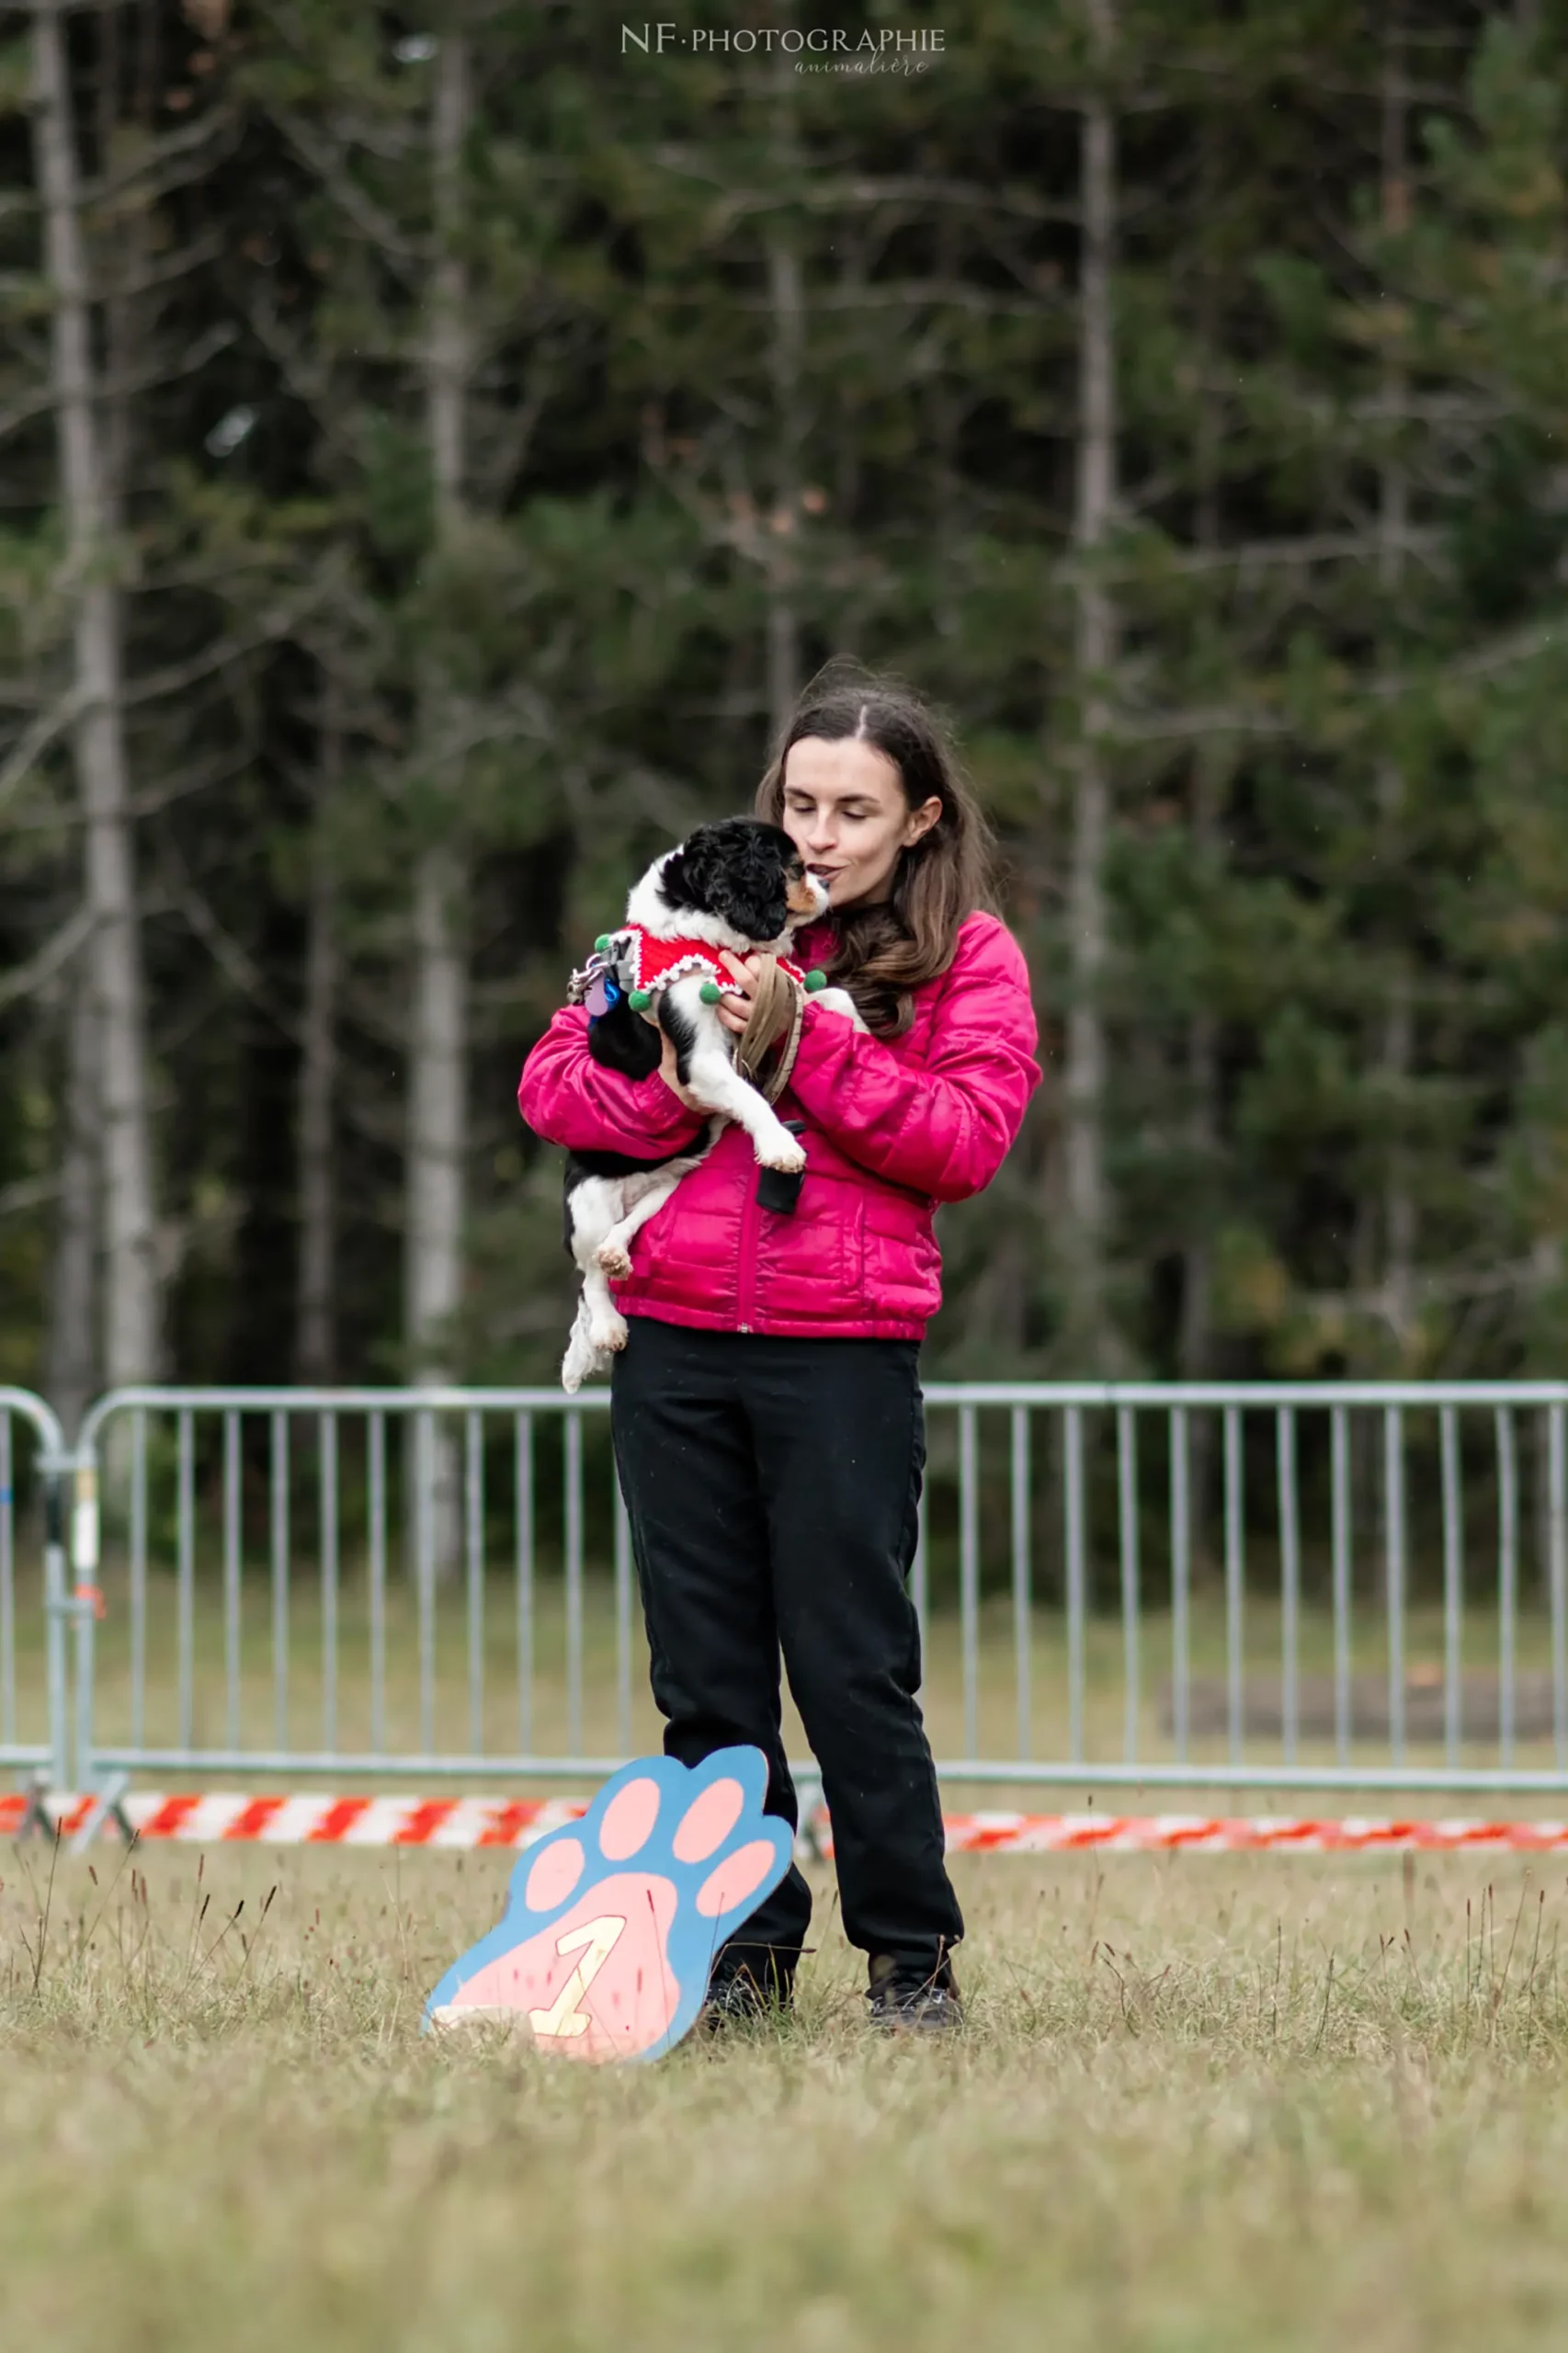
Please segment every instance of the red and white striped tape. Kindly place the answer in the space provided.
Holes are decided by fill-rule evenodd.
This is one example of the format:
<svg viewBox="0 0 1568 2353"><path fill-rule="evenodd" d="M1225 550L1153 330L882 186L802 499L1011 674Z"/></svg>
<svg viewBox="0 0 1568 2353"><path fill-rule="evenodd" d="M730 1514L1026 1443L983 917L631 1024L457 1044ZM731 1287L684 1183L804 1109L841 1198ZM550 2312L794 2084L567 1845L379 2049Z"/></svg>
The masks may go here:
<svg viewBox="0 0 1568 2353"><path fill-rule="evenodd" d="M521 1847L587 1811L587 1798L517 1799L460 1797L430 1799L360 1795L127 1792L119 1808L141 1838L207 1845L223 1843L312 1844L373 1847L402 1846L446 1848ZM92 1807L91 1798L65 1794L44 1799L45 1809L62 1836L69 1837L83 1825ZM29 1802L23 1796L0 1796L0 1836L21 1829Z"/></svg>
<svg viewBox="0 0 1568 2353"><path fill-rule="evenodd" d="M140 1837L206 1845L227 1843L519 1849L587 1811L587 1798L419 1798L354 1795L131 1792L120 1808ZM1545 1821L1233 1818L1187 1815L1030 1814L992 1812L949 1815L946 1825L949 1852L1038 1854L1073 1852L1267 1852L1336 1854L1411 1849L1426 1852L1568 1850L1568 1823ZM50 1819L67 1838L84 1824L93 1803L87 1797L58 1796L44 1801ZM0 1795L0 1836L17 1833L27 1819L28 1801L21 1795ZM831 1854L831 1837L824 1816L821 1846Z"/></svg>
<svg viewBox="0 0 1568 2353"><path fill-rule="evenodd" d="M1203 1853L1267 1852L1335 1854L1393 1850L1448 1852L1472 1850L1535 1852L1568 1849L1568 1822L1489 1822L1459 1818L1392 1820L1354 1817L1341 1819L1234 1818L1177 1815L1117 1816L1090 1813L1051 1815L993 1813L949 1816L946 1824L949 1852L1051 1853L1083 1851L1126 1853L1188 1851Z"/></svg>

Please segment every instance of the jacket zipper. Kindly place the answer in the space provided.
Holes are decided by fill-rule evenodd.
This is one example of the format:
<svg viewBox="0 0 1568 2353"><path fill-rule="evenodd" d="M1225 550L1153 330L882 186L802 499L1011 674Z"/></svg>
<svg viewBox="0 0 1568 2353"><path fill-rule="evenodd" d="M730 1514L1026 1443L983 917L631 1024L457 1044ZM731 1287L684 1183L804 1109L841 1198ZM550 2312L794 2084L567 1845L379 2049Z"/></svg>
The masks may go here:
<svg viewBox="0 0 1568 2353"><path fill-rule="evenodd" d="M755 1284L755 1255L759 1211L756 1198L756 1168L748 1172L749 1180L743 1205L743 1219L740 1232L736 1300L737 1329L742 1334L750 1334L750 1323L746 1319L752 1313Z"/></svg>

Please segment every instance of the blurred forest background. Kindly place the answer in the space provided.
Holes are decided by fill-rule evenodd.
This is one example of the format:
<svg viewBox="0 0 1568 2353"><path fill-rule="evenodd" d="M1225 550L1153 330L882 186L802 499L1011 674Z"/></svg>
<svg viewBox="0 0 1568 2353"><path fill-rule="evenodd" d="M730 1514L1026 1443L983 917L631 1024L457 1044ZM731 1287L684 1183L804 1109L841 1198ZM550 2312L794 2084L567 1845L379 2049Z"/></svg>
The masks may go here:
<svg viewBox="0 0 1568 2353"><path fill-rule="evenodd" d="M1009 916L1032 961L1049 1074L1017 1151L984 1200L943 1212L949 1298L926 1354L933 1373L1562 1372L1568 1222L1568 5L1417 0L693 1L662 57L618 8L507 0L381 9L358 0L45 0L0 11L0 1378L43 1388L66 1415L111 1381L553 1377L569 1313L554 1154L522 1131L513 1099L520 1060L642 863L700 816L745 807L798 687L835 651L891 665L951 711L1007 853ZM943 37L923 71L795 71L812 28L881 39Z"/></svg>

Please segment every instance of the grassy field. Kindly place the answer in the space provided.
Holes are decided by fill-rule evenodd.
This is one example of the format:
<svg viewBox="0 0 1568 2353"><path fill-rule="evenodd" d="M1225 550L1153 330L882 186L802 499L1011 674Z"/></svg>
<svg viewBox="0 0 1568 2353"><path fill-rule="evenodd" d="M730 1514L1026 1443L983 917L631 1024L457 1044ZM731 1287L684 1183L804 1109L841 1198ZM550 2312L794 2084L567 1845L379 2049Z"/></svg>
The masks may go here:
<svg viewBox="0 0 1568 2353"><path fill-rule="evenodd" d="M168 1850L57 1865L38 1847L5 1856L0 1919L0 2290L5 2344L108 2353L564 2348L1493 2348L1555 2342L1568 2290L1568 1991L1558 1943L1568 1892L1562 1865L1199 1859L960 1861L971 2029L952 2048L890 2047L869 2034L826 1881L799 2018L786 2032L678 2052L659 2067L596 2072L544 2061L488 2033L435 2046L418 2036L420 2002L445 1964L498 1914L506 1858Z"/></svg>
<svg viewBox="0 0 1568 2353"><path fill-rule="evenodd" d="M86 1866L28 1847L0 1857L0 2342L56 2353L490 2353L864 2351L1221 2353L1400 2353L1555 2342L1568 2294L1568 1973L1559 1951L1568 1868L1496 1859L959 1859L970 2029L952 2048L890 2047L869 2032L827 1873L820 1873L816 1947L789 2029L677 2052L661 2066L595 2073L541 2060L488 2029L433 2045L418 2034L422 2001L446 1966L500 1915L506 1857L156 1849L128 1860L108 1845ZM365 1580L346 1573L330 1621L319 1579L301 1574L288 1592L285 1688L267 1576L247 1574L232 1642L211 1563L196 1581L183 1665L174 1579L149 1578L143 1705L134 1702L129 1594L113 1564L100 1645L99 1727L110 1740L364 1746L373 1727ZM527 1644L504 1578L472 1620L460 1589L438 1597L430 1730L437 1746L560 1753L569 1742L562 1593L543 1581ZM583 1596L581 1737L586 1751L656 1746L640 1627L595 1577ZM973 1695L983 1753L1016 1756L1022 1738L1008 1598L987 1589ZM418 1746L422 1706L415 1606L401 1578L386 1591L384 1736L391 1750ZM1029 1623L1027 1734L1035 1756L1064 1753L1069 1685L1061 1612L1040 1608ZM1121 1626L1102 1615L1085 1628L1085 1748L1101 1761L1122 1752ZM925 1703L939 1754L967 1749L960 1625L948 1610L931 1623ZM1170 1622L1156 1614L1142 1630L1138 1754L1169 1756ZM1562 1801L1341 1797L1323 1810L1561 1813ZM1211 1588L1194 1595L1191 1668L1223 1691L1227 1628ZM1244 1627L1249 1690L1279 1675L1278 1606L1254 1597ZM42 1703L37 1616L18 1619L15 1679L24 1731ZM1421 1604L1404 1623L1406 1666L1428 1687L1444 1653L1439 1618ZM1369 1597L1356 1613L1358 1672L1386 1677L1386 1631ZM1495 1672L1497 1621L1477 1608L1465 1624L1466 1671ZM1314 1608L1300 1626L1302 1674L1327 1674L1333 1626ZM953 1787L949 1803L1062 1802L1063 1791ZM1191 1791L1095 1791L1103 1810L1211 1802ZM1520 1617L1518 1661L1540 1677L1550 1655L1538 1608ZM1496 1762L1495 1704L1489 1733L1470 1723L1466 1762ZM1257 1794L1236 1810L1309 1811L1320 1801ZM1214 1724L1194 1733L1193 1760L1226 1754ZM1550 1764L1552 1742L1521 1735L1518 1762ZM1354 1761L1381 1762L1387 1733L1366 1728ZM1247 1736L1248 1756L1278 1758L1278 1733Z"/></svg>

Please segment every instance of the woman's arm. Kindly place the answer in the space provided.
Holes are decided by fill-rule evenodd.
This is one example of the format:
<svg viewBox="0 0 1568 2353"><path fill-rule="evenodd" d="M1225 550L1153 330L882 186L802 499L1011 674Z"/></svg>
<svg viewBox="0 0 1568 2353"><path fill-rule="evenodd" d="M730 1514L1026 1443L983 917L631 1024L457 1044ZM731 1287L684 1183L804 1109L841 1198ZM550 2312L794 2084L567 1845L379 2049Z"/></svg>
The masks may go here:
<svg viewBox="0 0 1568 2353"><path fill-rule="evenodd" d="M1025 960L1012 938L1000 924L986 923L962 938L943 993L928 1058L924 1064L906 1063L883 1042L819 1007L807 1009L790 1091L846 1155L881 1177L944 1200L959 1200L980 1191L993 1178L1019 1131L1027 1103L1041 1074L1033 1056L1038 1038Z"/></svg>
<svg viewBox="0 0 1568 2353"><path fill-rule="evenodd" d="M528 1126L545 1141L573 1149L612 1151L635 1158L658 1159L676 1152L694 1139L705 1124L702 1117L685 1107L657 1072L642 1081L632 1080L595 1062L587 1050L587 1013L581 1006L560 1009L525 1062L518 1090L518 1108Z"/></svg>

